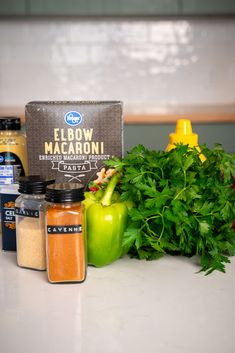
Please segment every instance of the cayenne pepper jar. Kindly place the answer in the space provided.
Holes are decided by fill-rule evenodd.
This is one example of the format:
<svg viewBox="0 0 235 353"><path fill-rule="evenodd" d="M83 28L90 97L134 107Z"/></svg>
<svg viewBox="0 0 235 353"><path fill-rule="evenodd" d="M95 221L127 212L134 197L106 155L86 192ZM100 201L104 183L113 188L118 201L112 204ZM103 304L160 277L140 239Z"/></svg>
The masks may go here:
<svg viewBox="0 0 235 353"><path fill-rule="evenodd" d="M47 262L47 268L48 280L52 283L75 282L81 282L85 280L87 263L86 258L86 238L83 215L83 206L81 203L84 197L84 186L78 183L60 183L47 186L46 193L46 199L47 203L46 212L46 240Z"/></svg>

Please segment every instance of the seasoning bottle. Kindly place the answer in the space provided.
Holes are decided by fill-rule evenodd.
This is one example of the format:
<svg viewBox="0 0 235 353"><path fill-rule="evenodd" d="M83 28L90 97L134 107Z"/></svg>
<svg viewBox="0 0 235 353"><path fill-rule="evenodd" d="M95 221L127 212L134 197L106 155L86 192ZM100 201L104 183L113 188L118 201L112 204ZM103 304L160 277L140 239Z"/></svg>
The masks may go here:
<svg viewBox="0 0 235 353"><path fill-rule="evenodd" d="M21 195L16 199L15 203L16 225L17 253L17 262L19 266L39 270L46 270L46 260L45 237L45 197L46 185L55 181L53 180L45 180L38 176L26 176L19 178L19 191Z"/></svg>
<svg viewBox="0 0 235 353"><path fill-rule="evenodd" d="M4 117L0 119L0 185L4 185L11 184L18 182L18 178L28 174L28 168L26 146L26 139L25 135L21 131L21 125L20 118L14 117Z"/></svg>
<svg viewBox="0 0 235 353"><path fill-rule="evenodd" d="M84 223L84 211L81 202L84 198L84 186L78 183L60 183L47 186L46 191L46 200L48 203L46 211L46 239L47 261L47 269L48 279L51 283L70 282L81 282L85 280L86 276L86 268L87 264L86 255L86 237Z"/></svg>
<svg viewBox="0 0 235 353"><path fill-rule="evenodd" d="M187 119L179 119L177 122L175 132L169 134L169 143L166 149L166 151L170 151L174 148L176 143L181 143L186 144L190 147L196 147L196 148L200 154L199 155L200 158L203 163L206 159L205 157L201 152L200 146L199 148L198 143L198 135L195 133L193 133L192 128L191 121Z"/></svg>
<svg viewBox="0 0 235 353"><path fill-rule="evenodd" d="M18 184L12 184L10 185L5 185L0 188L0 195L1 215L1 219L2 241L2 250L7 251L16 251L16 235L15 212L15 201L17 197L18 199L19 194L18 190L19 186Z"/></svg>

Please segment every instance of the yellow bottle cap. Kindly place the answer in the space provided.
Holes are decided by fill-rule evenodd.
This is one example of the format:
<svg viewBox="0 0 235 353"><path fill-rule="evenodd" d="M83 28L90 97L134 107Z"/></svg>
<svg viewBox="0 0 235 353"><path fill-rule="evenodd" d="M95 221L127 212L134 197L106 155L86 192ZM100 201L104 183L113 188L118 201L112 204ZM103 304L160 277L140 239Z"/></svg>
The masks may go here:
<svg viewBox="0 0 235 353"><path fill-rule="evenodd" d="M190 135L192 134L192 128L191 121L189 120L183 119L181 119L177 121L176 127L176 131L175 131L177 134Z"/></svg>
<svg viewBox="0 0 235 353"><path fill-rule="evenodd" d="M176 143L180 143L187 144L191 147L197 146L198 144L198 136L197 134L192 132L192 129L191 120L181 119L177 121L176 128L175 132L170 134L169 137L169 144L167 148L167 150L174 148Z"/></svg>
<svg viewBox="0 0 235 353"><path fill-rule="evenodd" d="M199 146L198 145L198 135L195 133L193 133L192 128L191 121L187 119L181 119L177 121L175 132L170 134L169 137L169 143L165 151L169 151L174 148L176 143L181 143L186 144L190 147L196 147L196 148L200 154L200 158L202 162L206 159L204 155L200 153L201 151Z"/></svg>

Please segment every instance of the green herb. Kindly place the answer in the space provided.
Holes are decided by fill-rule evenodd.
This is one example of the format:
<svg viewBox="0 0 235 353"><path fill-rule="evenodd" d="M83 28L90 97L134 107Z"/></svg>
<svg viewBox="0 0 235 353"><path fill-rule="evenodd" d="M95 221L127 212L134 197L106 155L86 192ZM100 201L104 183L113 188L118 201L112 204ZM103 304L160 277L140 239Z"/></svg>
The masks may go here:
<svg viewBox="0 0 235 353"><path fill-rule="evenodd" d="M235 218L235 192L231 187L235 173L235 156L227 153L218 144L211 150L204 146L200 147L207 159L203 164L196 149L188 149L187 145L178 144L171 152L151 151L140 144L131 150L123 160L114 159L107 162L108 165L122 172L121 196L122 200L133 200L136 207L129 210L130 223L124 235L124 247L133 257L150 260L159 258L166 253L179 254L190 257L194 255L200 255L200 269L208 274L215 270L225 272L225 264L230 262L228 256L235 255L235 232L232 228L232 223Z"/></svg>

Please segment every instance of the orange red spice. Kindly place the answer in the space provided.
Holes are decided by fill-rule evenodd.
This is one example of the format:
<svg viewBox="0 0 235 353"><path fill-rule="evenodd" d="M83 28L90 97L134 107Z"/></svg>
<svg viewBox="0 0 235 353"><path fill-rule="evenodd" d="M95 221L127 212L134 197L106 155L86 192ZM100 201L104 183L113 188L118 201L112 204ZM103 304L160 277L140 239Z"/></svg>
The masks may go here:
<svg viewBox="0 0 235 353"><path fill-rule="evenodd" d="M83 216L83 207L79 201L77 202L61 202L63 203L56 202L48 204L46 213L47 235L46 247L47 249L47 266L48 278L50 282L81 282L85 280L86 276L86 238L83 223L84 225Z"/></svg>

